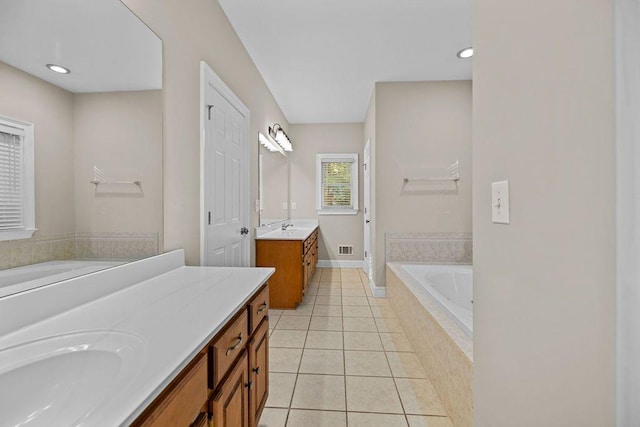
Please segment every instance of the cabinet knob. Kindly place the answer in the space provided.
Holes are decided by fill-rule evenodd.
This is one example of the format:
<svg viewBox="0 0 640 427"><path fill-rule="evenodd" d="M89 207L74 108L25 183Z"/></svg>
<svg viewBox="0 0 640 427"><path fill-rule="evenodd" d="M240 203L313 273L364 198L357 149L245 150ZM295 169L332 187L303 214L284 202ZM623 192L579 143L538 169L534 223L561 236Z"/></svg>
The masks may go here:
<svg viewBox="0 0 640 427"><path fill-rule="evenodd" d="M252 371L257 374L259 374L260 368L261 367L255 367L257 368L253 368Z"/></svg>
<svg viewBox="0 0 640 427"><path fill-rule="evenodd" d="M250 381L246 383L245 386L246 388L251 389L252 385L252 381Z"/></svg>

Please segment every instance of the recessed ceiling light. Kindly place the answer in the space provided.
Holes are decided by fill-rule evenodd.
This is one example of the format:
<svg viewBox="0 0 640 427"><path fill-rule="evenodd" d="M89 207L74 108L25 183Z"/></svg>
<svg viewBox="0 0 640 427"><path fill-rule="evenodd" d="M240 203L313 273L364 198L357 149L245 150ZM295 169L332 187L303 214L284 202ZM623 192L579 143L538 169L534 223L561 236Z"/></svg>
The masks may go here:
<svg viewBox="0 0 640 427"><path fill-rule="evenodd" d="M46 66L52 71L62 74L69 74L70 72L70 70L69 69L59 65L53 64L47 64Z"/></svg>
<svg viewBox="0 0 640 427"><path fill-rule="evenodd" d="M461 59L467 59L472 57L473 55L473 47L470 47L463 49L458 52L457 53L457 57Z"/></svg>

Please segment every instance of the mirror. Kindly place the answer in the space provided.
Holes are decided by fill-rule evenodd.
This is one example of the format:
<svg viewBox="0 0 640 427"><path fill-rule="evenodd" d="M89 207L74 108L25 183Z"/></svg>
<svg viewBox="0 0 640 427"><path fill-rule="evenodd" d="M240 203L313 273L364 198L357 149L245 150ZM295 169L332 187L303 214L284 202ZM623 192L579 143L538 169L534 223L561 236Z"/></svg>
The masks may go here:
<svg viewBox="0 0 640 427"><path fill-rule="evenodd" d="M28 172L23 179L33 181L36 231L30 238L15 239L9 230L0 228L0 297L159 253L162 247L162 41L119 0L0 0L0 119L33 124L34 171L30 178ZM0 194L0 225L8 213L9 199ZM70 74L58 74L47 68L47 63L62 66L70 70ZM0 191L6 190L6 183L0 182ZM24 202L23 211L28 211L29 202Z"/></svg>
<svg viewBox="0 0 640 427"><path fill-rule="evenodd" d="M259 198L260 202L259 221L261 226L285 221L289 219L289 167L288 158L283 154L279 152L272 152L266 149L263 145L259 144Z"/></svg>

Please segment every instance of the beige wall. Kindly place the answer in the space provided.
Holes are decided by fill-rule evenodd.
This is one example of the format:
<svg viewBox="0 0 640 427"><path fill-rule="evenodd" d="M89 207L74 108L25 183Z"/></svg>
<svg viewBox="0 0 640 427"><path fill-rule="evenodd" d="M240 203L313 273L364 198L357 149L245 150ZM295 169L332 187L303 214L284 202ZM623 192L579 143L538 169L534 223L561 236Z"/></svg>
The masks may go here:
<svg viewBox="0 0 640 427"><path fill-rule="evenodd" d="M0 62L0 116L5 116L34 124L36 226L39 230L34 236L74 232L75 228L74 195L73 140L72 130L73 116L72 104L74 95L67 91Z"/></svg>
<svg viewBox="0 0 640 427"><path fill-rule="evenodd" d="M612 0L568 0L559 2L483 0L474 2L474 133L473 137L474 309L474 425L478 427L499 426L614 426L614 265L614 172L613 41ZM499 225L491 223L491 181L510 179L511 225Z"/></svg>
<svg viewBox="0 0 640 427"><path fill-rule="evenodd" d="M260 165L260 181L261 193L259 197L261 201L262 210L260 214L260 220L261 224L267 224L274 220L286 220L289 216L288 204L289 196L289 179L290 181L288 158L277 152L270 152L264 147L260 147L259 151L262 158ZM283 203L287 203L287 208L283 208Z"/></svg>
<svg viewBox="0 0 640 427"><path fill-rule="evenodd" d="M200 60L206 61L251 111L250 135L251 195L251 227L258 226L258 214L252 205L258 196L258 184L257 167L258 157L257 136L259 131L266 134L268 126L278 122L286 129L288 124L280 109L257 69L247 53L218 2L214 0L191 0L187 1L163 0L124 0L126 4L163 40L164 136L164 249L185 248L188 265L197 265L200 261L200 214L200 158ZM252 238L252 265L255 261L255 245Z"/></svg>
<svg viewBox="0 0 640 427"><path fill-rule="evenodd" d="M438 82L377 83L375 90L375 161L373 170L375 175L375 209L374 216L375 238L375 284L383 287L385 274L385 232L471 232L471 138L472 86L470 81ZM433 169L446 168L456 161L460 162L459 170L460 178L457 184L451 182L419 182L403 185L403 177L429 176Z"/></svg>
<svg viewBox="0 0 640 427"><path fill-rule="evenodd" d="M74 94L73 99L75 154L75 206L76 230L82 232L162 232L162 91L145 91ZM101 186L97 188L88 182L94 177L94 165L104 172L106 181L127 181L142 180L141 190L135 186Z"/></svg>
<svg viewBox="0 0 640 427"><path fill-rule="evenodd" d="M319 255L319 260L363 261L363 216L362 212L363 200L363 173L362 166L363 146L362 141L364 136L362 123L348 123L346 124L298 124L290 126L289 136L294 144L294 151L289 154L291 173L290 192L291 196L290 201L297 204L297 209L289 211L292 219L318 219L320 228ZM357 153L359 157L359 200L360 212L356 215L318 215L316 211L316 156L320 153ZM353 245L353 256L346 256L338 255L338 245Z"/></svg>

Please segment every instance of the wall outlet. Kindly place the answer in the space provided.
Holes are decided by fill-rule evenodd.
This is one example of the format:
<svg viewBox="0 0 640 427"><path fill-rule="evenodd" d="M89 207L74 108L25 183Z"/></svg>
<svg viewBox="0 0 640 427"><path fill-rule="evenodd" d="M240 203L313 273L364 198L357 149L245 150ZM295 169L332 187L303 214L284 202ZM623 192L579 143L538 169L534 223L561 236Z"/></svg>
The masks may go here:
<svg viewBox="0 0 640 427"><path fill-rule="evenodd" d="M509 180L497 182L492 183L492 222L499 224L510 224L509 186Z"/></svg>

